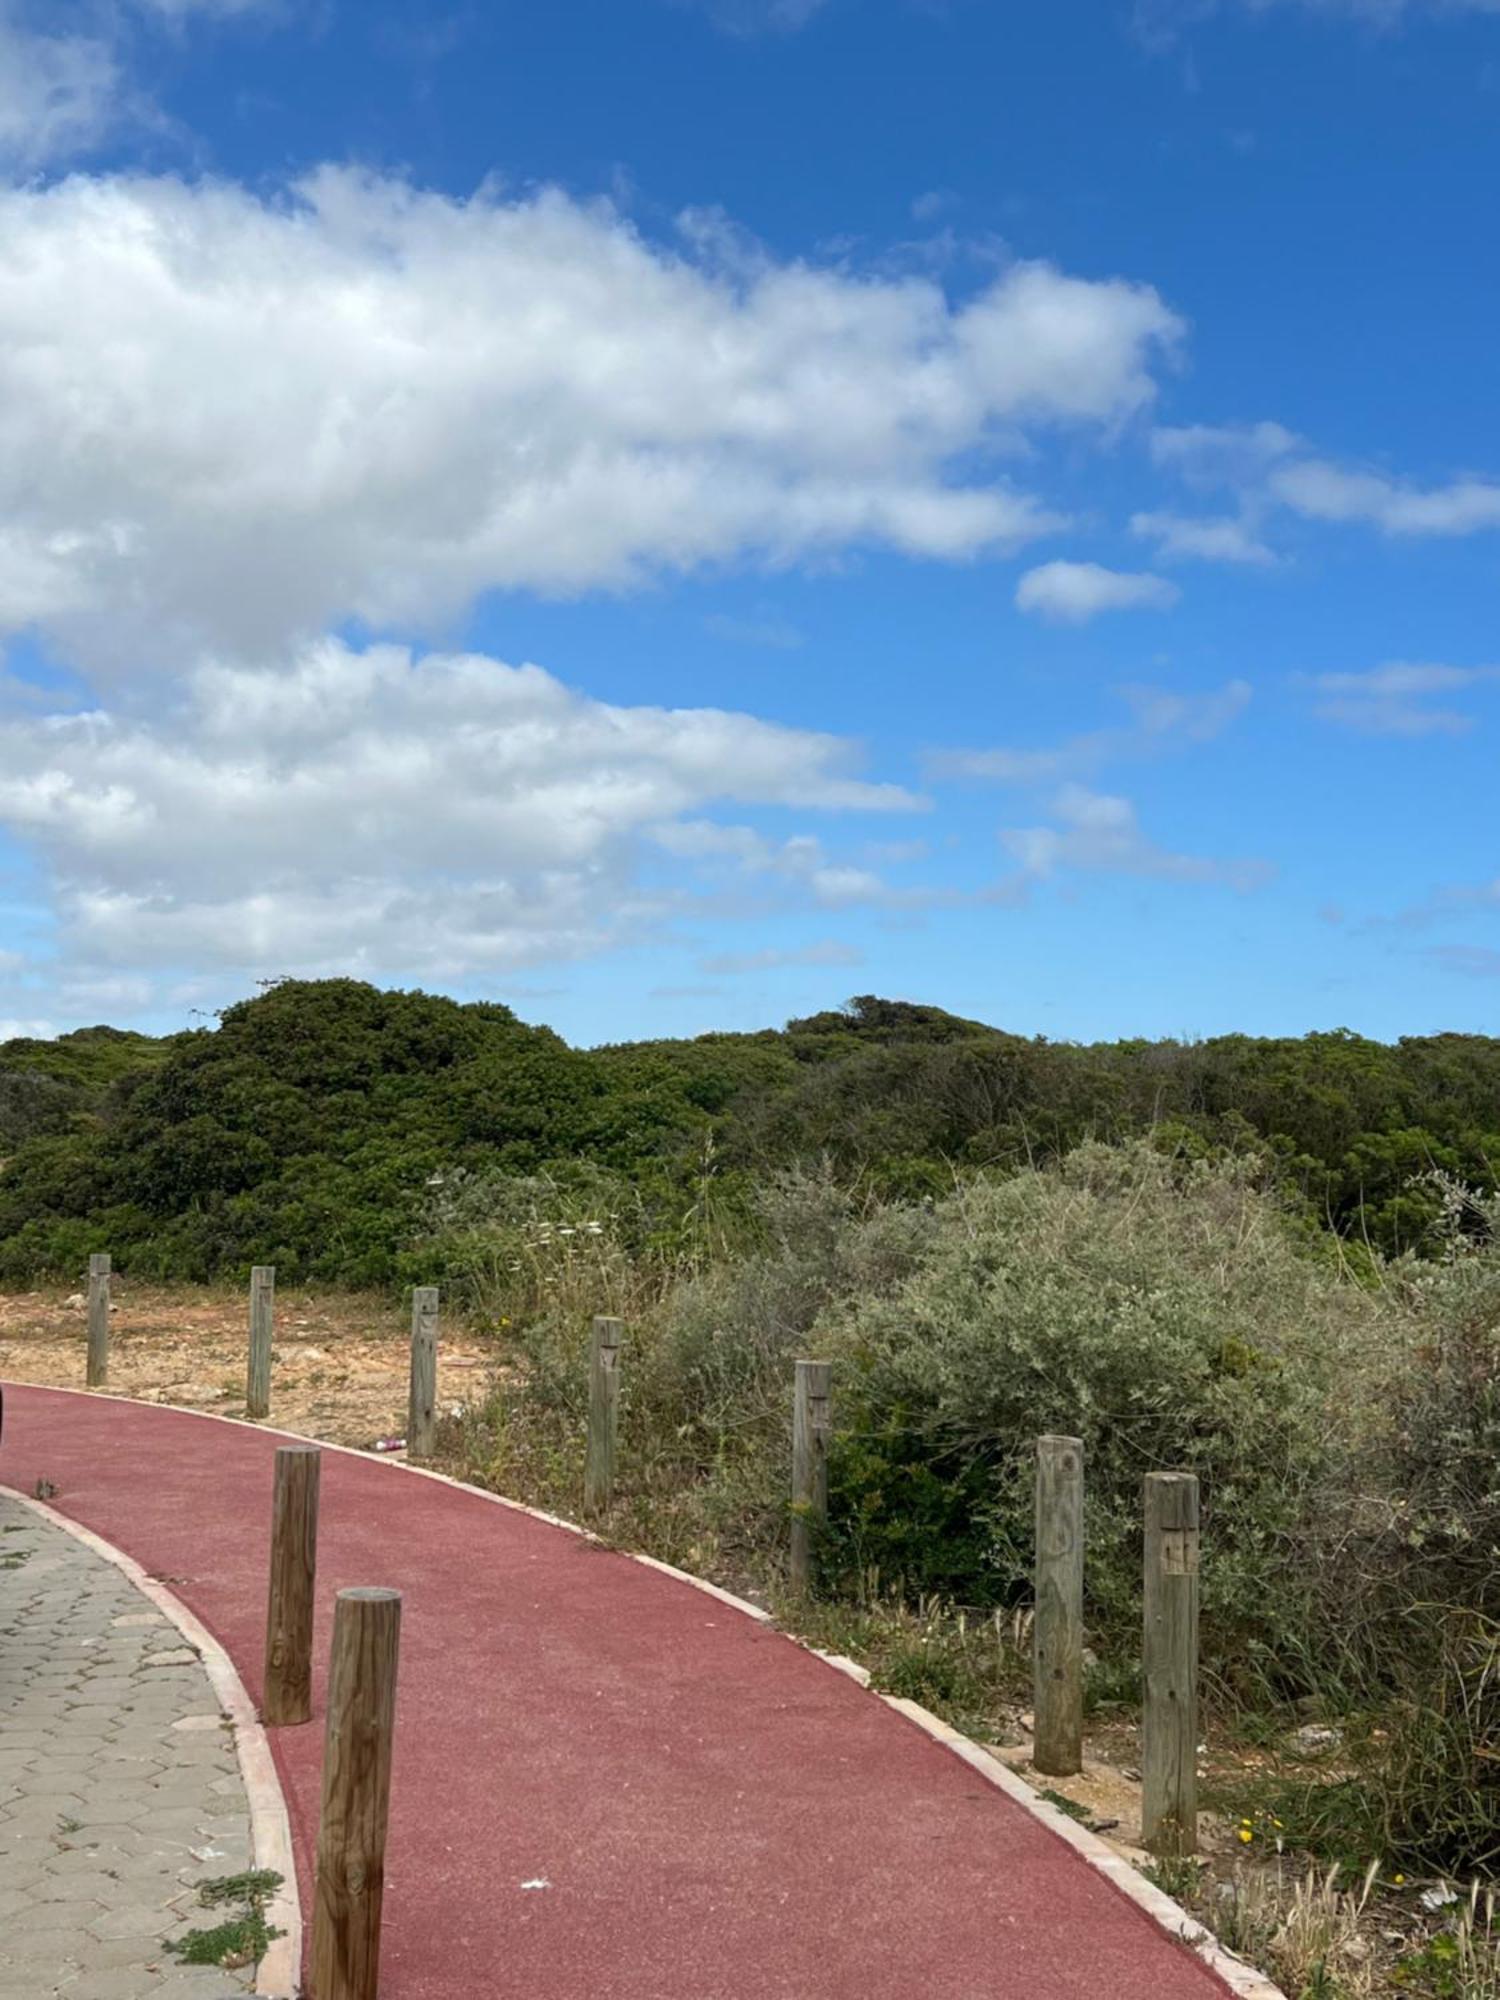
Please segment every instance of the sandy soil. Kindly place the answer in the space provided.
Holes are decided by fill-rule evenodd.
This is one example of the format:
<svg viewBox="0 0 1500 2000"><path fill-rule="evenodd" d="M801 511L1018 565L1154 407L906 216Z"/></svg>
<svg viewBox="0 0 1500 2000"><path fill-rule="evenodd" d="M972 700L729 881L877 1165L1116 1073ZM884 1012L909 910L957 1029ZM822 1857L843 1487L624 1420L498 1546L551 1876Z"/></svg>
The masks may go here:
<svg viewBox="0 0 1500 2000"><path fill-rule="evenodd" d="M276 1297L271 1424L290 1431L363 1448L404 1430L409 1365L409 1324L404 1310L391 1298L310 1291L283 1285ZM158 1287L115 1278L113 1288L109 1393L235 1416L244 1415L248 1297L219 1288ZM0 1297L0 1378L48 1386L82 1387L85 1373L86 1315L83 1297L59 1287ZM490 1354L444 1323L439 1349L439 1406L443 1413L482 1394Z"/></svg>

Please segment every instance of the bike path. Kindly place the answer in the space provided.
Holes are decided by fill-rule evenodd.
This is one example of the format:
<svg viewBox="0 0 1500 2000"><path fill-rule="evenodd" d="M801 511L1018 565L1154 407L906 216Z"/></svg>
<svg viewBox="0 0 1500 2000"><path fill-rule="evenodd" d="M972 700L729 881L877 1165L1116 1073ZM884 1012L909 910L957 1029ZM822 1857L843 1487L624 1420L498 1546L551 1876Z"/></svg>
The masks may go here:
<svg viewBox="0 0 1500 2000"><path fill-rule="evenodd" d="M404 1595L381 2000L943 2000L1222 2000L1230 1988L1037 1819L902 1716L795 1643L684 1582L477 1493L362 1455L325 1450L322 1471L314 1722L270 1733L291 1819L305 1916L310 1913L326 1667L334 1591L351 1584L396 1586ZM8 1385L0 1482L28 1492L39 1478L56 1488L51 1502L167 1582L228 1650L254 1700L260 1693L274 1432L112 1398Z"/></svg>

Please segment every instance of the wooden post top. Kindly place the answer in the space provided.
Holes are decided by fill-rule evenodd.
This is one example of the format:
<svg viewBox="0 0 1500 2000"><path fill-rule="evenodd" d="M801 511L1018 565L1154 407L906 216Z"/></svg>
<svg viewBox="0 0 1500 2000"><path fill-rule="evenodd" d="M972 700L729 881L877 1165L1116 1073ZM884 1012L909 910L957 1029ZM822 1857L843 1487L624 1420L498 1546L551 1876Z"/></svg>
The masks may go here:
<svg viewBox="0 0 1500 2000"><path fill-rule="evenodd" d="M397 1589L386 1587L363 1586L342 1588L336 1594L336 1602L377 1603L400 1602L403 1594Z"/></svg>
<svg viewBox="0 0 1500 2000"><path fill-rule="evenodd" d="M1163 1527L1190 1529L1198 1527L1199 1505L1199 1481L1195 1474L1175 1471L1160 1471L1146 1474L1144 1481L1145 1505L1151 1517Z"/></svg>

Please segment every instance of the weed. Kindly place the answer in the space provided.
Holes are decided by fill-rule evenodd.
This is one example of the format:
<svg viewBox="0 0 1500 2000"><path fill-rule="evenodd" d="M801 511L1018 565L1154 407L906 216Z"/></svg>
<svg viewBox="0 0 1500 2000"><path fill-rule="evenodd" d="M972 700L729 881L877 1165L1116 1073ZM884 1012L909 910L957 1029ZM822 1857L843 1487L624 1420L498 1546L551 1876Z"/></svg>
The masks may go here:
<svg viewBox="0 0 1500 2000"><path fill-rule="evenodd" d="M1395 1969L1394 1978L1400 1990L1430 2000L1500 2000L1500 1939L1495 1930L1496 1902L1494 1889L1484 1890L1475 1882L1453 1925L1425 1940L1419 1949L1406 1955Z"/></svg>
<svg viewBox="0 0 1500 2000"><path fill-rule="evenodd" d="M1146 1864L1144 1872L1149 1880L1165 1894L1177 1902L1187 1904L1196 1896L1200 1886L1200 1865L1195 1859L1180 1857L1160 1857Z"/></svg>
<svg viewBox="0 0 1500 2000"><path fill-rule="evenodd" d="M200 1884L199 1903L209 1909L237 1907L235 1914L210 1927L198 1928L167 1942L167 1949L187 1964L238 1967L257 1964L272 1941L283 1933L266 1922L265 1905L271 1895L281 1886L283 1878L273 1871L254 1870Z"/></svg>
<svg viewBox="0 0 1500 2000"><path fill-rule="evenodd" d="M1073 1820L1086 1825L1092 1822L1093 1815L1089 1809L1050 1788L1043 1788L1039 1794L1042 1799Z"/></svg>

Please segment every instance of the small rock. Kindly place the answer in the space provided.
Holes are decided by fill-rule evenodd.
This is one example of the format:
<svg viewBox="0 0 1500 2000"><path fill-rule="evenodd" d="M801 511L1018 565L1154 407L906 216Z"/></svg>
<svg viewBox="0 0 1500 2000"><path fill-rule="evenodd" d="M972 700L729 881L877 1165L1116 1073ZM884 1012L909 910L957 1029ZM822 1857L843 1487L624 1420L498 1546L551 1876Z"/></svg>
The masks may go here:
<svg viewBox="0 0 1500 2000"><path fill-rule="evenodd" d="M1292 1740L1297 1750L1304 1755L1315 1755L1341 1747L1343 1740L1342 1731L1330 1725L1313 1723L1303 1725L1294 1732Z"/></svg>

